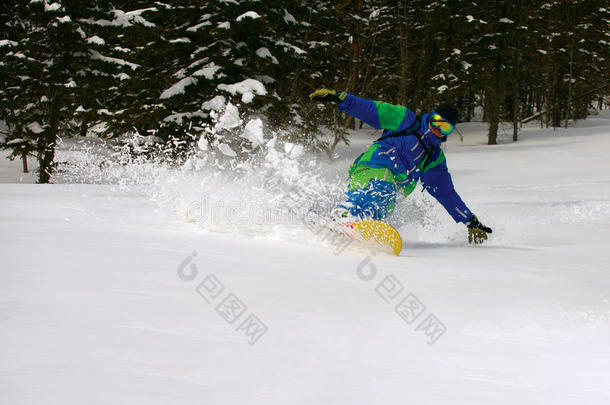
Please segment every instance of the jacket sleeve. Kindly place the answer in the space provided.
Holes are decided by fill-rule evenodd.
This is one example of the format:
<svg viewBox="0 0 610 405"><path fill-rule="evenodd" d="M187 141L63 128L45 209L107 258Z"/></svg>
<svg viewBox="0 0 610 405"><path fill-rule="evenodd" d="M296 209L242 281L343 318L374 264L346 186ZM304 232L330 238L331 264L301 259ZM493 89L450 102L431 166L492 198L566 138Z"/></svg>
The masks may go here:
<svg viewBox="0 0 610 405"><path fill-rule="evenodd" d="M466 205L455 190L452 180L445 161L443 161L431 169L422 173L422 183L424 187L446 210L456 222L466 223L471 219L473 215Z"/></svg>
<svg viewBox="0 0 610 405"><path fill-rule="evenodd" d="M411 126L417 118L415 114L405 107L361 98L348 93L343 102L339 104L338 109L359 119L376 129L384 129L392 131L397 131L405 129Z"/></svg>

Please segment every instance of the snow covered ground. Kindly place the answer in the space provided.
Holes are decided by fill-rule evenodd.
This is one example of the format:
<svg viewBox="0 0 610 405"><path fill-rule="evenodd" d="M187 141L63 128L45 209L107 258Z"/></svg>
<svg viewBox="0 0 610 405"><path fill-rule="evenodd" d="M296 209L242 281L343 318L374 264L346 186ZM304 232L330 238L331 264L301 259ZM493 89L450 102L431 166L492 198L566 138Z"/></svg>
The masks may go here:
<svg viewBox="0 0 610 405"><path fill-rule="evenodd" d="M252 218L236 227L225 217L191 222L176 196L189 196L191 203L205 192L220 200L229 195L224 188L214 194L214 181L171 175L161 169L151 182L128 187L99 184L0 184L0 361L0 404L9 404L319 404L610 404L610 275L608 247L610 231L610 176L607 159L610 142L610 110L563 130L525 128L520 143L485 146L483 124L462 125L466 142L451 138L446 153L457 190L483 222L495 229L488 245L467 246L465 230L420 190L400 204L392 220L403 236L404 250L398 258L351 245L344 250L297 224L293 226L268 221L261 225ZM363 130L332 164L323 164L321 176L329 181L343 174L350 162L373 137ZM231 186L236 195L265 197L253 178ZM3 179L18 182L19 174L12 176L3 160Z"/></svg>
<svg viewBox="0 0 610 405"><path fill-rule="evenodd" d="M23 164L21 158L18 158L11 161L6 158L11 154L5 150L0 150L0 184L5 183L17 183L32 184L36 182L36 175L37 163L35 158L28 157L28 173L23 173Z"/></svg>

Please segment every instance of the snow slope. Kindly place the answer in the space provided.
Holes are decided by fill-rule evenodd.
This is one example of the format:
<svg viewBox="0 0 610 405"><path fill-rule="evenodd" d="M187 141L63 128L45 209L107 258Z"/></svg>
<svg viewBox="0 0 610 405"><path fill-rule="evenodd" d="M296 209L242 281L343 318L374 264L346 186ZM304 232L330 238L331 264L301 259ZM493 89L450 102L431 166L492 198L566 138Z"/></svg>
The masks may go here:
<svg viewBox="0 0 610 405"><path fill-rule="evenodd" d="M194 198L213 181L192 189L193 179L159 173L154 185L123 188L113 185L58 184L50 185L0 184L0 228L0 400L1 404L158 404L175 403L230 404L610 404L610 274L607 249L610 232L610 178L606 156L610 146L610 115L608 111L566 130L525 129L519 143L484 147L483 128L476 124L463 125L465 144L451 138L446 152L457 190L481 220L495 230L486 246L467 246L463 225L457 225L431 200L420 192L400 204L393 219L406 243L401 257L377 254L353 245L338 253L332 244L302 227L267 222L259 235L253 220L235 230L221 215L214 224L185 221L168 208L179 193ZM371 139L371 133L363 130L333 164L323 167L327 179L342 171ZM217 198L229 196L221 189Z"/></svg>

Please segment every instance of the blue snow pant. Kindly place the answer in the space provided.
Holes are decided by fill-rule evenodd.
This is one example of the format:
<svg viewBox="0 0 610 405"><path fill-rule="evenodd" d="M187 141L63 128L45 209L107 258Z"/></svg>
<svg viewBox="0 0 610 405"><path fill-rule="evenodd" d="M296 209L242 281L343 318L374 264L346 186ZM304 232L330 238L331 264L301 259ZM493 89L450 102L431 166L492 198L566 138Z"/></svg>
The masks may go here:
<svg viewBox="0 0 610 405"><path fill-rule="evenodd" d="M353 216L362 219L371 219L382 220L393 210L396 200L396 186L392 177L391 181L381 180L375 177L370 179L364 186L358 187L354 187L354 183L359 184L350 177L350 186L346 194L346 200L336 205L337 207L345 209Z"/></svg>

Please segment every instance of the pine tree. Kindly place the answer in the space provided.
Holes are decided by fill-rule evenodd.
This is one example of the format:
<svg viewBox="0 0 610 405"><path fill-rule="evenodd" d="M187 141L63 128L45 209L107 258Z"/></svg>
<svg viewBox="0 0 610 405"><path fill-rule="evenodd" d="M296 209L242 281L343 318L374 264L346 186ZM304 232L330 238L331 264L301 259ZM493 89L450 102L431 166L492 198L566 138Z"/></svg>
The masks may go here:
<svg viewBox="0 0 610 405"><path fill-rule="evenodd" d="M49 3L43 0L19 1L16 7L14 17L6 29L10 48L3 58L4 81L0 97L2 116L9 127L9 132L2 146L13 149L13 153L34 153L38 162L38 183L48 183L52 173L56 145L59 135L72 117L76 109L75 90L78 86L78 78L76 74L83 62L79 54L81 38L77 32L75 24L60 1Z"/></svg>
<svg viewBox="0 0 610 405"><path fill-rule="evenodd" d="M87 21L91 30L103 32L106 49L103 53L97 50L92 50L93 58L114 66L112 78L117 79L107 102L96 110L97 116L104 121L107 128L106 135L115 137L136 132L151 140L158 129L162 116L158 98L164 79L163 72L159 73L159 65L163 63L164 58L163 49L156 48L159 42L161 28L155 23L154 19L162 20L160 10L163 6L151 1L134 0L121 3L121 8L110 8L107 18L92 19Z"/></svg>
<svg viewBox="0 0 610 405"><path fill-rule="evenodd" d="M87 135L93 125L105 129L104 136L119 136L135 132L166 146L175 156L204 134L212 144L216 135L208 130L219 112L232 102L244 114L260 117L281 136L330 150L347 138L347 129L355 126L352 120L331 106L308 102L307 94L317 88L326 87L392 103L403 104L417 112L427 111L441 101L452 101L461 108L465 120L471 119L477 102L484 106L484 118L490 123L489 144L496 143L499 121L513 121L513 140L518 140L518 128L524 117L537 114L554 127L587 116L589 106L607 93L609 54L607 25L610 15L604 0L544 0L482 3L459 0L372 0L256 1L210 0L203 2L192 0L125 0L118 4L106 0L90 3L74 0L9 0L0 7L0 46L4 55L0 64L0 115L10 128L0 145L12 151L12 157L35 155L40 165L39 182L49 181L57 136ZM333 129L330 139L324 138L320 126Z"/></svg>
<svg viewBox="0 0 610 405"><path fill-rule="evenodd" d="M78 72L79 84L77 91L77 100L79 105L74 118L75 127L70 129L69 133L86 136L91 127L100 124L102 129L107 129L106 122L113 113L121 108L119 88L120 83L130 78L133 70L136 66L122 59L129 50L120 46L121 28L116 23L121 14L113 9L109 1L104 0L93 3L74 1L66 6L74 21L78 24L77 31L81 37L81 50L85 63ZM104 135L103 130L99 130L98 135Z"/></svg>

